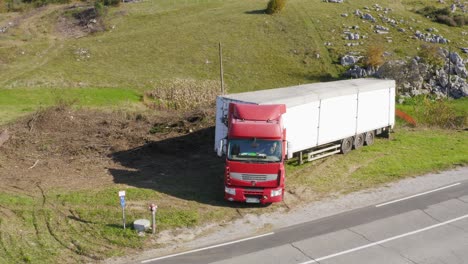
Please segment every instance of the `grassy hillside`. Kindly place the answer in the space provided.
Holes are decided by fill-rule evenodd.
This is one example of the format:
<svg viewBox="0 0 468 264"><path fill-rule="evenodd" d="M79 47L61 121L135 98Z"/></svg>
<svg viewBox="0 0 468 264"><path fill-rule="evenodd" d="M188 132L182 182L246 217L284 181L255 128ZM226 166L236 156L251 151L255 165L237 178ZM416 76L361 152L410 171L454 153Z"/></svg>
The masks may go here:
<svg viewBox="0 0 468 264"><path fill-rule="evenodd" d="M108 87L143 89L152 88L155 82L174 78L219 79L218 52L218 42L223 44L225 76L226 83L231 92L236 92L276 87L338 78L343 68L337 63L342 55L350 51L365 53L369 45L381 45L394 56L400 57L417 54L417 48L424 42L410 38L416 30L424 31L430 27L438 29L440 34L449 39L454 49L468 44L462 33L467 27L450 27L432 22L428 19L410 11L421 7L421 1L378 1L381 6L393 9L386 16L404 22L398 25L407 30L401 33L391 26L389 34L381 35L374 33L370 23L352 14L357 8L378 18L378 13L372 9L373 2L362 0L347 1L342 4L325 3L320 0L290 0L282 14L272 16L263 14L267 1L204 0L198 1L174 0L150 0L136 3L123 4L119 7L109 9L105 18L107 31L76 39L57 31L64 11L62 6L48 6L27 15L1 14L1 25L15 20L15 26L0 36L0 87L10 88L15 87ZM360 46L348 47L342 35L345 30L357 32L368 38L359 40ZM374 24L390 27L379 20ZM348 29L353 26L359 26L358 30ZM345 12L349 17L341 17ZM324 46L329 41L332 46Z"/></svg>

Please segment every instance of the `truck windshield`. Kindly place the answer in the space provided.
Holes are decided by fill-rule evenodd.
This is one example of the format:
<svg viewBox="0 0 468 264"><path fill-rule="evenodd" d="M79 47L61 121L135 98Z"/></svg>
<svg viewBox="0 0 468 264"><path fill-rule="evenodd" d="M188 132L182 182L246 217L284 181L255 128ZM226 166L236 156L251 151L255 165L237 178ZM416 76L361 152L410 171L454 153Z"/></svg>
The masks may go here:
<svg viewBox="0 0 468 264"><path fill-rule="evenodd" d="M281 141L277 140L271 140L249 139L233 139L229 141L228 152L228 159L231 160L243 161L258 162L276 162L281 161L282 154L282 150Z"/></svg>

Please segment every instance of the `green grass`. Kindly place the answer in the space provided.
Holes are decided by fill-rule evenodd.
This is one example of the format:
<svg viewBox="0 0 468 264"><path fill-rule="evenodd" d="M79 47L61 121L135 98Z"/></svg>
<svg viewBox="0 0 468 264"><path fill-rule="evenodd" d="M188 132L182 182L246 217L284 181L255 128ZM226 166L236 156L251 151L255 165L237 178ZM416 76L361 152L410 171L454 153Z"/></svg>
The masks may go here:
<svg viewBox="0 0 468 264"><path fill-rule="evenodd" d="M414 176L430 172L449 169L459 166L466 166L468 162L468 147L465 143L468 139L468 133L464 131L430 130L412 130L404 129L397 129L390 140L380 139L376 141L375 145L353 151L347 155L336 155L326 160L324 164L319 165L320 169L313 169L324 160L307 164L298 167L294 165L294 161L290 162L288 169L289 174L288 183L292 186L307 186L317 193L350 192L380 185L410 176Z"/></svg>
<svg viewBox="0 0 468 264"><path fill-rule="evenodd" d="M417 126L429 126L430 121L435 120L437 114L440 116L444 115L449 116L455 119L459 119L461 124L461 128L468 126L468 98L462 98L454 100L453 99L447 100L448 99L443 99L439 101L431 99L425 96L418 96L412 98L406 99L403 104L398 104L397 108L403 111L408 114L415 119ZM405 125L403 121L397 118L397 123L401 125ZM430 112L427 108L428 104L432 106L432 110ZM443 104L439 107L435 104ZM426 111L429 111L427 115ZM429 118L430 120L426 120Z"/></svg>
<svg viewBox="0 0 468 264"><path fill-rule="evenodd" d="M406 21L401 25L407 32L398 32L396 28L390 27L392 42L388 42L387 36L374 33L371 24L353 15L356 9L363 11L365 6L373 6L366 0L347 1L342 4L332 4L317 0L290 0L281 14L271 16L261 13L266 7L266 2L262 0L247 1L219 0L188 1L184 0L164 0L160 1L144 1L109 9L106 19L108 31L77 39L67 39L54 33L54 24L61 11L45 12L43 17L33 18L41 21L41 28L32 25L26 30L18 29L0 41L3 45L0 49L0 61L7 63L0 65L0 87L128 87L134 89L151 89L159 81L178 78L219 80L218 43L223 43L225 81L231 92L237 92L295 85L301 83L337 79L344 68L338 64L340 57L350 51L365 53L368 46L378 44L393 54L391 58L417 54L417 48L424 42L410 38L413 34L409 29L425 31L429 27L437 28L440 34L450 39L454 50L459 46L466 46L467 42L462 35L463 28L454 28L436 23L411 11L415 5L408 5L419 1L384 1L378 4L394 9L387 15L398 21ZM342 33L355 25L359 26L360 30L353 30L369 38L359 40L363 44L355 47L347 47ZM76 54L80 50L85 50L89 57ZM332 42L332 47L325 46L324 42ZM370 10L371 14L377 18L377 12ZM347 18L341 17L342 13L350 14Z"/></svg>
<svg viewBox="0 0 468 264"><path fill-rule="evenodd" d="M0 89L0 124L11 121L21 116L35 111L42 107L43 108L62 103L71 104L77 107L82 107L108 109L137 109L141 107L140 103L140 96L137 91L130 89L102 88L72 88L66 89L40 88L30 88L24 89L16 88L14 89Z"/></svg>

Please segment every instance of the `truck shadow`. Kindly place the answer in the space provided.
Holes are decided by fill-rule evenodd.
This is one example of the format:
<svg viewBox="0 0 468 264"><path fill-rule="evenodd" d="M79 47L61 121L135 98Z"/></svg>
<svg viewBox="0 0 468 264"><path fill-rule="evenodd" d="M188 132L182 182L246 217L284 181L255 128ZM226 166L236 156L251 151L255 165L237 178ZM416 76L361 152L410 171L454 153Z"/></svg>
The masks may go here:
<svg viewBox="0 0 468 264"><path fill-rule="evenodd" d="M124 184L131 186L150 189L186 200L190 200L206 204L239 208L247 205L238 203L229 203L223 200L224 190L223 185L224 163L223 159L218 157L214 151L214 127L209 127L185 135L147 143L139 147L124 151L112 153L110 157L125 168L118 168L109 169L115 183Z"/></svg>

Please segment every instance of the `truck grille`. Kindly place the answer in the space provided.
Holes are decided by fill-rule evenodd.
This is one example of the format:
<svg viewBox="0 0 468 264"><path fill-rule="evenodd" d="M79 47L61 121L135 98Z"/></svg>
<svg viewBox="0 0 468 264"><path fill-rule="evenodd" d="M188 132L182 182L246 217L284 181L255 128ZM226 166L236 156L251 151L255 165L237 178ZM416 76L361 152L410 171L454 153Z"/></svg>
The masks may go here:
<svg viewBox="0 0 468 264"><path fill-rule="evenodd" d="M235 173L231 172L230 174L231 178L244 181L253 181L258 182L271 181L276 180L278 175L276 174L257 174L239 173Z"/></svg>

